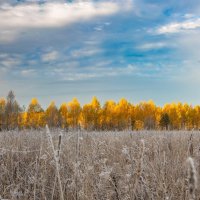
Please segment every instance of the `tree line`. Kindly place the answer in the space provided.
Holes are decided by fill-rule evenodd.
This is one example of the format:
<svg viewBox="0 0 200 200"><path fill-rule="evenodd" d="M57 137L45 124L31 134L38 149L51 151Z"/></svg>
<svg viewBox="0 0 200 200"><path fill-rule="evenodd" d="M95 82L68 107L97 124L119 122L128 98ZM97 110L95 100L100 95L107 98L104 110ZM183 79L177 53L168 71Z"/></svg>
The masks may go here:
<svg viewBox="0 0 200 200"><path fill-rule="evenodd" d="M200 105L194 106L181 103L171 103L167 104L162 107L156 106L153 101L143 102L136 104L132 104L123 98L118 102L111 100L106 101L102 107L99 101L96 97L93 97L90 103L81 106L78 100L75 98L71 101L67 103L62 103L60 107L57 107L54 102L50 103L46 110L43 109L36 98L32 99L27 109L21 107L15 99L14 91L10 91L7 96L7 98L0 98L0 130L27 129L31 128L36 129L43 128L47 123L50 128L59 127L66 130L73 129L83 129L88 131L99 130L144 130L142 129L150 130L183 130L200 129Z"/></svg>

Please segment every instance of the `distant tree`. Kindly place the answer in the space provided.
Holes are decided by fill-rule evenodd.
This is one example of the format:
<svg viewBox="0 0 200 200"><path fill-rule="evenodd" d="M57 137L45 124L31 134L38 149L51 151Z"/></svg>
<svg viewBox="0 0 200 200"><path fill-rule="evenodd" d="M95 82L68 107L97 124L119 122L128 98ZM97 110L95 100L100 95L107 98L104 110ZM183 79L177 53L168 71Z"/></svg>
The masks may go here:
<svg viewBox="0 0 200 200"><path fill-rule="evenodd" d="M0 131L4 128L5 120L5 110L6 100L2 98L1 100L0 98Z"/></svg>
<svg viewBox="0 0 200 200"><path fill-rule="evenodd" d="M22 112L19 114L18 119L18 125L19 129L23 129L26 128L27 116L27 114L24 108L23 108Z"/></svg>
<svg viewBox="0 0 200 200"><path fill-rule="evenodd" d="M101 126L103 130L114 130L118 127L117 120L116 107L116 103L114 101L110 100L106 101L102 109Z"/></svg>
<svg viewBox="0 0 200 200"><path fill-rule="evenodd" d="M166 113L164 113L161 115L160 124L161 127L166 129L167 130L168 130L170 122L170 119L168 114Z"/></svg>
<svg viewBox="0 0 200 200"><path fill-rule="evenodd" d="M51 127L56 127L60 126L59 122L60 122L59 112L55 104L55 102L51 102L49 106L45 112L45 115L46 121L50 128Z"/></svg>
<svg viewBox="0 0 200 200"><path fill-rule="evenodd" d="M145 118L144 121L144 125L145 129L150 130L155 129L155 119L151 116L149 116Z"/></svg>
<svg viewBox="0 0 200 200"><path fill-rule="evenodd" d="M62 128L68 130L68 120L67 122L68 118L67 120L68 114L67 104L65 103L64 103L60 106L59 111L59 121L61 122L59 122Z"/></svg>
<svg viewBox="0 0 200 200"><path fill-rule="evenodd" d="M91 102L92 112L92 116L93 130L96 130L100 128L100 122L99 117L100 119L101 106L99 100L95 97L93 97Z"/></svg>
<svg viewBox="0 0 200 200"><path fill-rule="evenodd" d="M77 129L79 126L79 120L81 112L81 108L80 104L76 98L72 98L74 99L72 101L68 103L67 107L68 111L68 120L69 126L73 129Z"/></svg>
<svg viewBox="0 0 200 200"><path fill-rule="evenodd" d="M129 121L129 128L130 130L134 130L135 126L136 119L135 112L135 106L132 104L130 104L129 115L130 116Z"/></svg>
<svg viewBox="0 0 200 200"><path fill-rule="evenodd" d="M35 112L36 113L43 112L43 110L41 106L36 98L34 98L30 101L32 102L30 103L28 108L28 112Z"/></svg>
<svg viewBox="0 0 200 200"><path fill-rule="evenodd" d="M140 120L136 120L135 123L135 128L134 126L135 130L143 130L144 128L144 122Z"/></svg>
<svg viewBox="0 0 200 200"><path fill-rule="evenodd" d="M92 130L93 123L91 122L93 121L92 116L92 106L89 104L85 104L82 109L81 116L81 123L82 127L86 130Z"/></svg>
<svg viewBox="0 0 200 200"><path fill-rule="evenodd" d="M14 129L18 127L18 116L21 111L20 107L16 100L15 101L15 96L13 91L9 91L9 94L8 92L5 108L5 123L6 129Z"/></svg>
<svg viewBox="0 0 200 200"><path fill-rule="evenodd" d="M131 109L130 105L126 99L122 98L116 106L116 112L117 122L117 126L118 130L122 130L129 129L130 127L130 117L131 119L130 111L130 107Z"/></svg>
<svg viewBox="0 0 200 200"><path fill-rule="evenodd" d="M33 98L31 101L31 102L28 107L27 112L23 117L26 118L26 122L25 126L31 128L36 128L43 127L45 124L44 115L44 111L36 98Z"/></svg>
<svg viewBox="0 0 200 200"><path fill-rule="evenodd" d="M168 104L164 105L163 109L163 113L167 113L169 117L170 121L170 128L175 129L180 129L181 125L181 115L178 109L178 105L175 103L170 103L172 104Z"/></svg>
<svg viewBox="0 0 200 200"><path fill-rule="evenodd" d="M100 117L101 107L99 102L97 98L95 97L93 97L91 103L87 104L84 105L82 109L81 116L81 123L84 129L89 130L98 130L100 127Z"/></svg>
<svg viewBox="0 0 200 200"><path fill-rule="evenodd" d="M200 129L200 105L194 106L188 104L176 103L165 104L163 107L156 106L153 101L141 102L135 105L130 103L123 97L117 104L114 100L109 100L101 107L100 103L96 97L93 97L91 102L82 106L81 108L79 101L75 98L67 104L63 103L58 110L54 102L51 103L44 113L44 111L36 98L33 98L30 103L27 110L21 108L17 102L13 91L10 91L5 99L0 98L0 130L5 129L39 128L44 127L47 122L50 127L60 127L64 129L72 128L73 129L83 128L87 130L125 130L160 129L158 128L168 129L170 125L170 129L185 129L189 130L196 129Z"/></svg>

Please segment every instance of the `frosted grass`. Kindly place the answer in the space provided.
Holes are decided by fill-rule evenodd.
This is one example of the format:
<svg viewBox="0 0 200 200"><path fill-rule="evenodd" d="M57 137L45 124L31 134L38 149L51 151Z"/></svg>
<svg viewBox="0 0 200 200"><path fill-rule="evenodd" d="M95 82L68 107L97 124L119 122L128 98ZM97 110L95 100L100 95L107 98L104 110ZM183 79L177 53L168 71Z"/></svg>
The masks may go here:
<svg viewBox="0 0 200 200"><path fill-rule="evenodd" d="M60 199L78 199L82 200L95 199L121 199L125 200L132 199L200 199L199 183L197 182L200 171L200 132L196 131L174 131L170 132L154 131L147 131L133 132L129 131L117 132L98 132L72 131L66 132L59 129L52 129L47 135L46 130L32 130L0 132L0 194L2 199ZM193 177L191 172L195 172L195 184L191 181ZM52 137L51 143L48 134ZM188 166L188 156L190 165ZM193 170L188 171L188 168Z"/></svg>

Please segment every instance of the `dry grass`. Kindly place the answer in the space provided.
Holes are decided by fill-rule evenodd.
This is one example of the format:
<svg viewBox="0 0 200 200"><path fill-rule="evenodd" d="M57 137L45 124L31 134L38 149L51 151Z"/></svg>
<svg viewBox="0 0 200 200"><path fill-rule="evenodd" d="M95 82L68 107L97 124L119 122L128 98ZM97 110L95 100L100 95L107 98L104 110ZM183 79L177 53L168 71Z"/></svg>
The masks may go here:
<svg viewBox="0 0 200 200"><path fill-rule="evenodd" d="M0 194L2 199L39 200L55 200L59 199L74 200L91 200L95 199L99 200L158 199L200 199L200 191L197 180L200 169L200 133L198 132L136 132L105 132L97 133L75 132L61 133L60 130L52 130L50 134L53 140L53 144L44 129L43 131L3 132L0 133ZM188 162L185 161L190 157Z"/></svg>

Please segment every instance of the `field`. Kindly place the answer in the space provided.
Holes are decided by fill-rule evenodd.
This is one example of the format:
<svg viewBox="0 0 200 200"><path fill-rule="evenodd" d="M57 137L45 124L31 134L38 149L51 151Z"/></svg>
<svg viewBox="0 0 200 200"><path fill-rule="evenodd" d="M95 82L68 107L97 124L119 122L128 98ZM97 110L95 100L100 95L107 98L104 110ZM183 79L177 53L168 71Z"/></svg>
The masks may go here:
<svg viewBox="0 0 200 200"><path fill-rule="evenodd" d="M75 199L82 200L111 200L146 199L200 199L200 190L198 186L197 180L200 169L200 132L194 132L181 131L173 132L158 132L154 131L132 132L65 132L61 130L47 130L38 131L34 130L20 131L0 132L0 191L1 199L6 199L35 200L40 199L53 200L62 199L71 200Z"/></svg>

